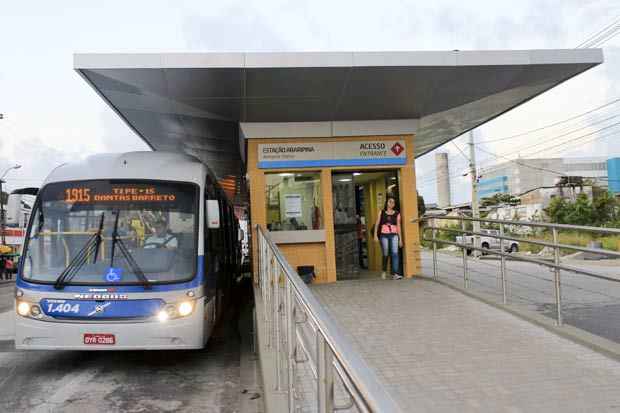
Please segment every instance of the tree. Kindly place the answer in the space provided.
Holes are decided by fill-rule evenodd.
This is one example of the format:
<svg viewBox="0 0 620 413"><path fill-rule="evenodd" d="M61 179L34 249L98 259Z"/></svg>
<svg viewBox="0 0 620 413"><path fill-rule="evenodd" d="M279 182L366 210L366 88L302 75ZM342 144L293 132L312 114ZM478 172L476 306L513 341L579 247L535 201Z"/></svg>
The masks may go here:
<svg viewBox="0 0 620 413"><path fill-rule="evenodd" d="M592 203L586 194L580 193L574 202L568 204L569 208L566 218L569 224L580 225L594 225L596 220Z"/></svg>
<svg viewBox="0 0 620 413"><path fill-rule="evenodd" d="M594 223L599 224L604 224L610 222L617 221L620 217L618 211L618 207L619 207L617 199L611 194L607 191L605 191L595 198L593 202L594 216L597 222Z"/></svg>
<svg viewBox="0 0 620 413"><path fill-rule="evenodd" d="M618 201L611 195L607 192L602 192L591 201L585 193L579 194L574 202L568 201L560 197L553 198L548 207L544 210L551 222L562 224L585 225L595 226L610 225L618 221L619 216L618 211Z"/></svg>
<svg viewBox="0 0 620 413"><path fill-rule="evenodd" d="M8 203L8 199L9 195L7 192L2 191L2 193L0 195L0 202L4 204L6 204Z"/></svg>
<svg viewBox="0 0 620 413"><path fill-rule="evenodd" d="M418 216L422 216L426 212L426 208L424 199L422 195L421 195L416 191L417 196Z"/></svg>
<svg viewBox="0 0 620 413"><path fill-rule="evenodd" d="M512 195L503 193L497 193L490 197L482 198L481 203L483 207L495 205L505 204L516 205L520 204L520 199Z"/></svg>
<svg viewBox="0 0 620 413"><path fill-rule="evenodd" d="M568 223L567 221L567 217L569 213L569 204L564 198L560 197L555 197L551 199L551 200L547 208L543 209L549 218L549 221L553 223L564 224Z"/></svg>

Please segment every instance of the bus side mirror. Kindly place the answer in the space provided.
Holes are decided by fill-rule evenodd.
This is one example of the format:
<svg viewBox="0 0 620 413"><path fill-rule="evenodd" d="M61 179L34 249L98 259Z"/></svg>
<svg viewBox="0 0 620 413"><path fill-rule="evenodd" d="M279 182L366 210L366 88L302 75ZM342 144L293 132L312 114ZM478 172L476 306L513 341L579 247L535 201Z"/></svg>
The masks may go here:
<svg viewBox="0 0 620 413"><path fill-rule="evenodd" d="M206 200L206 207L207 229L216 229L220 228L220 209L218 200Z"/></svg>

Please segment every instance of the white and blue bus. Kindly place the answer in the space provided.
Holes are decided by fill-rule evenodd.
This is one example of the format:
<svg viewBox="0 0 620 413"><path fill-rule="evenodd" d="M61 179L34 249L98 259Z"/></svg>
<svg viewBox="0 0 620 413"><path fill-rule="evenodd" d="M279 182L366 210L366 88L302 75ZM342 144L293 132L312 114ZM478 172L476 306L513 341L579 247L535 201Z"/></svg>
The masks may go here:
<svg viewBox="0 0 620 413"><path fill-rule="evenodd" d="M16 322L15 345L17 349L131 350L136 349L196 349L204 347L228 299L241 258L239 227L233 208L207 166L193 157L176 153L154 152L97 155L80 162L61 165L51 172L38 194L28 228L16 281Z"/></svg>

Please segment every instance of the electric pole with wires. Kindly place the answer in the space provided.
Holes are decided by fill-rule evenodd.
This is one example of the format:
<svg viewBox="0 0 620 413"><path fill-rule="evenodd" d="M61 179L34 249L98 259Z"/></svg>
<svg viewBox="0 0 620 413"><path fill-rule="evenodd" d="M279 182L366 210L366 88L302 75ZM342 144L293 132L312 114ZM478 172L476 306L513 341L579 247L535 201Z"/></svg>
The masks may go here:
<svg viewBox="0 0 620 413"><path fill-rule="evenodd" d="M471 200L472 218L476 219L480 219L479 209L478 186L478 175L476 161L474 135L473 130L469 130L469 171L471 179ZM475 257L479 257L480 251L475 248L480 248L480 238L478 235L474 235L474 248L472 252ZM473 233L480 233L480 221L473 221Z"/></svg>

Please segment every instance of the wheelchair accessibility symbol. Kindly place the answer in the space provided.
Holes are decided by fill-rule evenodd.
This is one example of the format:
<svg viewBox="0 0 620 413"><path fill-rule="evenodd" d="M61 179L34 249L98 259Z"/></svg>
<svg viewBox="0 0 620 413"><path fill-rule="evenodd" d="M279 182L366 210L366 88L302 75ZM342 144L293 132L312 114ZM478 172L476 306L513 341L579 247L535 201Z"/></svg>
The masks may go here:
<svg viewBox="0 0 620 413"><path fill-rule="evenodd" d="M122 276L122 268L116 268L110 267L107 272L105 276L105 278L107 282L117 282L121 280Z"/></svg>

